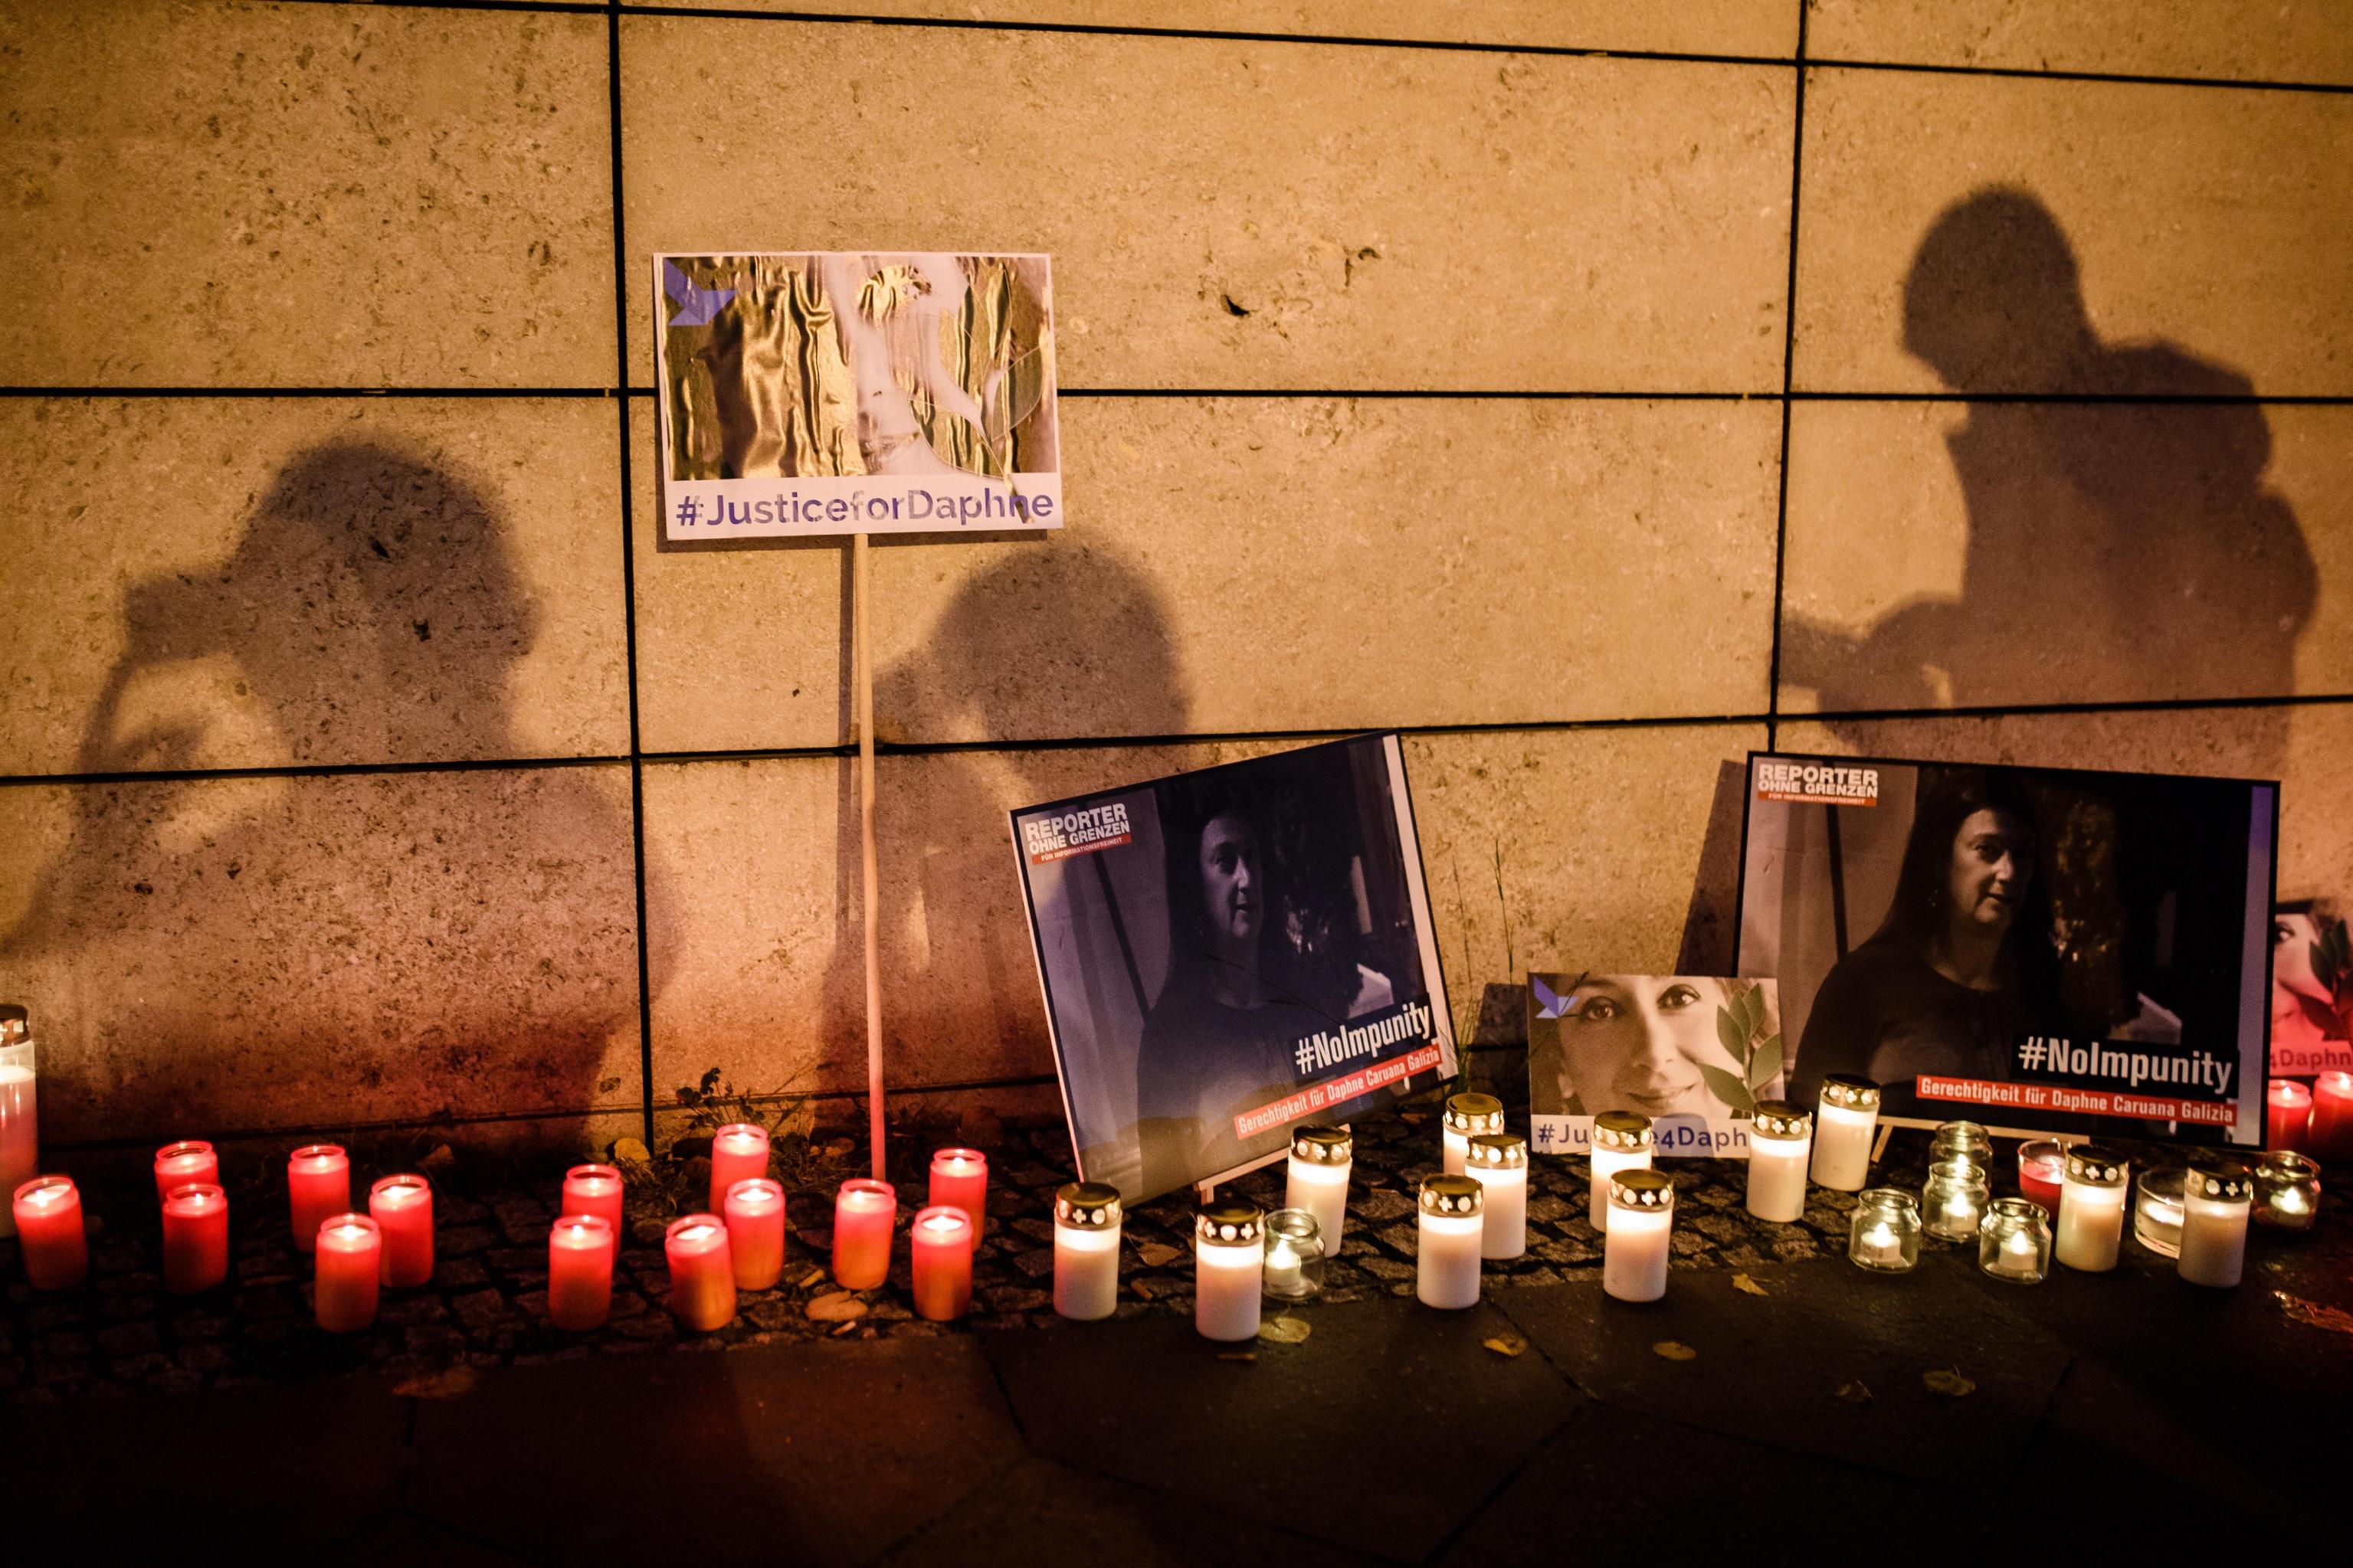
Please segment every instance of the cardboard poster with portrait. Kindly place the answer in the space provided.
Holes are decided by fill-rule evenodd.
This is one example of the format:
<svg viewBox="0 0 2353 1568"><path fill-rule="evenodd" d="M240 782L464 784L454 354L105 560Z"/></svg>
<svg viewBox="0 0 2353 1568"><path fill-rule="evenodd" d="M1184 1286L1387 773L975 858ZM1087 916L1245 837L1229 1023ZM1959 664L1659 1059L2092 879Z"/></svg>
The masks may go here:
<svg viewBox="0 0 2353 1568"><path fill-rule="evenodd" d="M2271 996L2278 786L2256 781L1844 757L1752 754L1747 770L1736 968L1742 975L1778 978L1791 1100L1811 1105L1827 1074L1858 1074L1883 1084L1883 1119L1903 1126L1968 1118L2000 1130L2256 1146L2262 1142Z"/></svg>
<svg viewBox="0 0 2353 1568"><path fill-rule="evenodd" d="M1757 1101L1778 1098L1787 1072L1777 982L1702 975L1649 975L1580 972L1530 974L1527 1026L1532 1150L1538 1153L1588 1155L1594 1114L1614 1110L1634 1111L1651 1118L1657 1155L1746 1158Z"/></svg>
<svg viewBox="0 0 2353 1568"><path fill-rule="evenodd" d="M2273 978L2269 1077L2312 1078L2325 1072L2353 1071L2353 949L2341 900L2315 898L2284 900L2274 910Z"/></svg>
<svg viewBox="0 0 2353 1568"><path fill-rule="evenodd" d="M1455 1074L1456 1055L1399 739L1386 733L1319 745L1014 811L1010 822L1067 1115L1082 1176L1114 1185L1132 1202L1230 1176L1284 1155L1292 1125L1305 1121L1334 1122Z"/></svg>

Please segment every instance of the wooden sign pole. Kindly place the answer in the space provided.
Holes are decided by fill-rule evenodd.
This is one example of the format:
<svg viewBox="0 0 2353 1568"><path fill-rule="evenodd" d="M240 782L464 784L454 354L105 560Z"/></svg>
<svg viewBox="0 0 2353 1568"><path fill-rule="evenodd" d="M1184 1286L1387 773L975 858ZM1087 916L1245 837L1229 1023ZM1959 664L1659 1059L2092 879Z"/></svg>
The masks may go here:
<svg viewBox="0 0 2353 1568"><path fill-rule="evenodd" d="M862 531L854 536L852 607L856 686L855 718L859 744L859 783L863 938L871 1173L875 1180L886 1180L884 1081L879 946L879 910L875 808L875 765L870 593L870 536Z"/></svg>

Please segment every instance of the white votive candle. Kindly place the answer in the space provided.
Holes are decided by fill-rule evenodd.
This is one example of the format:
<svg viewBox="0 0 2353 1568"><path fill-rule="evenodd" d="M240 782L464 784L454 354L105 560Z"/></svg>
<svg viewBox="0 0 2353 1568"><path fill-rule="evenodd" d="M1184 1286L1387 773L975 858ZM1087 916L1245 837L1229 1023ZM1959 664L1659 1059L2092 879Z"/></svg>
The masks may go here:
<svg viewBox="0 0 2353 1568"><path fill-rule="evenodd" d="M2210 1153L2191 1158L2184 1188L2184 1214L2178 1265L2180 1277L2195 1284L2220 1289L2236 1287L2242 1279L2254 1182L2247 1167L2236 1161Z"/></svg>
<svg viewBox="0 0 2353 1568"><path fill-rule="evenodd" d="M1655 1137L1650 1117L1621 1110L1609 1110L1595 1116L1590 1135L1589 1220L1596 1228L1606 1232L1612 1180L1621 1172L1651 1166Z"/></svg>
<svg viewBox="0 0 2353 1568"><path fill-rule="evenodd" d="M1812 1143L1812 1117L1802 1109L1786 1100L1767 1100L1757 1103L1752 1125L1746 1178L1746 1209L1757 1217L1777 1223L1792 1223L1802 1217L1806 1199L1808 1165Z"/></svg>
<svg viewBox="0 0 2353 1568"><path fill-rule="evenodd" d="M1083 1182L1066 1184L1056 1193L1053 1306L1059 1316L1078 1321L1092 1321L1111 1317L1116 1306L1123 1205L1119 1190L1107 1184Z"/></svg>
<svg viewBox="0 0 2353 1568"><path fill-rule="evenodd" d="M1195 1244L1197 1265L1195 1316L1198 1332L1212 1341L1235 1342L1253 1339L1260 1325L1263 1258L1261 1210L1245 1203L1224 1203L1205 1206L1198 1215Z"/></svg>
<svg viewBox="0 0 2353 1568"><path fill-rule="evenodd" d="M1304 1127L1294 1130L1287 1168L1285 1207L1304 1209L1315 1217L1326 1257L1336 1254L1341 1243L1352 1164L1353 1140L1347 1128Z"/></svg>
<svg viewBox="0 0 2353 1568"><path fill-rule="evenodd" d="M2081 1271L2105 1271L2115 1268L2121 1245L2129 1164L2121 1154L2098 1145L2084 1144L2068 1151L2059 1210L2055 1255L2061 1265Z"/></svg>
<svg viewBox="0 0 2353 1568"><path fill-rule="evenodd" d="M1449 1174L1462 1174L1465 1170L1469 1138L1484 1133L1503 1131L1505 1124L1502 1101L1487 1094L1472 1092L1454 1095L1448 1100L1442 1116L1442 1170Z"/></svg>
<svg viewBox="0 0 2353 1568"><path fill-rule="evenodd" d="M1420 1187L1417 1268L1417 1296L1423 1304L1444 1310L1461 1310L1477 1304L1481 1285L1483 1189L1477 1180L1466 1174L1440 1174L1425 1179Z"/></svg>
<svg viewBox="0 0 2353 1568"><path fill-rule="evenodd" d="M1833 1074L1823 1081L1812 1150L1811 1178L1817 1184L1838 1191L1860 1192L1867 1183L1881 1099L1881 1087L1871 1079Z"/></svg>
<svg viewBox="0 0 2353 1568"><path fill-rule="evenodd" d="M29 1037L25 1010L11 1004L0 1008L0 1198L12 1194L38 1173L36 1049ZM17 1234L10 1205L0 1203L0 1237Z"/></svg>
<svg viewBox="0 0 2353 1568"><path fill-rule="evenodd" d="M1674 1193L1671 1179L1662 1173L1646 1168L1624 1172L1612 1181L1610 1205L1607 1216L1603 1279L1605 1295L1633 1303L1662 1299L1667 1285Z"/></svg>
<svg viewBox="0 0 2353 1568"><path fill-rule="evenodd" d="M1523 1256L1526 1250L1525 1221L1528 1177L1527 1142L1515 1132L1481 1134L1471 1140L1467 1153L1467 1173L1481 1184L1482 1194L1482 1257L1488 1259L1508 1259Z"/></svg>

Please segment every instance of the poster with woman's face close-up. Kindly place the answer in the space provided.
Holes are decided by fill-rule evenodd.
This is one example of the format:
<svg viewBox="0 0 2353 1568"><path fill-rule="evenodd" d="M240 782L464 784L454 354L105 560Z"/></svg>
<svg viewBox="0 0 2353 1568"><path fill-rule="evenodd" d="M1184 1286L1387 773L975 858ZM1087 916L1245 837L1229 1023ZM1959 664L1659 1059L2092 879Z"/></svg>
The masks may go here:
<svg viewBox="0 0 2353 1568"><path fill-rule="evenodd" d="M2267 1041L2280 1012L2273 984L2277 785L2255 781L1847 758L1755 755L1749 761L1736 967L1743 975L1777 977L1792 1057L1788 1097L1810 1107L1828 1075L1862 1076L1883 1085L1882 1118L1915 1126L1962 1118L2009 1130L2251 1145L2261 1143Z"/></svg>
<svg viewBox="0 0 2353 1568"><path fill-rule="evenodd" d="M2353 1070L2353 946L2339 902L2327 898L2283 901L2274 910L2270 1077L2308 1078L2324 1072Z"/></svg>
<svg viewBox="0 0 2353 1568"><path fill-rule="evenodd" d="M1396 736L1374 734L1013 812L1012 828L1074 1151L1084 1179L1115 1184L1131 1202L1248 1169L1288 1150L1290 1127L1303 1121L1333 1122L1454 1074L1455 1054L1399 744Z"/></svg>
<svg viewBox="0 0 2353 1568"><path fill-rule="evenodd" d="M1746 1158L1748 1124L1758 1100L1777 1098L1788 1068L1775 982L1697 975L1641 975L1573 972L1530 974L1528 1026L1532 1148L1538 1153L1589 1153L1593 1116L1609 1111L1632 1112L1651 1119L1657 1154Z"/></svg>

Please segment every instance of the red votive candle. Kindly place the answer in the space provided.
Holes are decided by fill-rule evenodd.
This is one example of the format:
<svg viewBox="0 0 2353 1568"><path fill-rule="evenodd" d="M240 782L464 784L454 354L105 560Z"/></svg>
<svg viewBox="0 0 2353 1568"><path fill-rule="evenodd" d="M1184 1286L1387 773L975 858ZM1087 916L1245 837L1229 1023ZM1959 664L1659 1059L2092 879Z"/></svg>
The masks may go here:
<svg viewBox="0 0 2353 1568"><path fill-rule="evenodd" d="M432 1192L427 1180L420 1174L397 1174L380 1179L371 1186L368 1210L380 1230L382 1283L395 1288L415 1288L429 1282L434 1268L434 1226Z"/></svg>
<svg viewBox="0 0 2353 1568"><path fill-rule="evenodd" d="M316 1319L320 1328L329 1332L346 1333L365 1330L375 1318L379 1299L382 1238L376 1221L357 1212L329 1215L314 1231L314 1289Z"/></svg>
<svg viewBox="0 0 2353 1568"><path fill-rule="evenodd" d="M891 1184L870 1178L854 1178L842 1183L837 1197L832 1249L832 1272L837 1284L846 1289L864 1289L880 1286L887 1277L896 1207L895 1190Z"/></svg>
<svg viewBox="0 0 2353 1568"><path fill-rule="evenodd" d="M761 1290L775 1287L784 1267L786 1198L782 1185L774 1180L763 1177L738 1181L727 1191L723 1210L735 1286L740 1289Z"/></svg>
<svg viewBox="0 0 2353 1568"><path fill-rule="evenodd" d="M968 1309L972 1291L973 1251L976 1230L969 1214L960 1206L947 1205L924 1207L915 1217L911 1232L914 1309L920 1317L941 1322L959 1317Z"/></svg>
<svg viewBox="0 0 2353 1568"><path fill-rule="evenodd" d="M567 1215L592 1215L605 1219L617 1238L623 1226L624 1181L620 1170L609 1165L588 1163L570 1168L563 1183L561 1213Z"/></svg>
<svg viewBox="0 0 2353 1568"><path fill-rule="evenodd" d="M599 1215L565 1214L553 1223L549 1242L548 1314L555 1329L585 1332L601 1327L609 1317L617 1243L614 1226Z"/></svg>
<svg viewBox="0 0 2353 1568"><path fill-rule="evenodd" d="M766 1130L755 1124L737 1123L721 1127L712 1137L710 1207L714 1214L723 1213L724 1196L736 1182L767 1176L771 1144Z"/></svg>
<svg viewBox="0 0 2353 1568"><path fill-rule="evenodd" d="M2319 1073L2312 1088L2312 1104L2304 1152L2321 1160L2335 1160L2353 1155L2353 1072L2334 1069Z"/></svg>
<svg viewBox="0 0 2353 1568"><path fill-rule="evenodd" d="M159 1202L178 1187L192 1184L219 1186L218 1163L215 1148L208 1141L190 1140L167 1144L155 1152L153 1172Z"/></svg>
<svg viewBox="0 0 2353 1568"><path fill-rule="evenodd" d="M668 1227L665 1245L670 1277L670 1310L683 1328L706 1331L724 1326L735 1313L735 1287L727 1227L722 1217L708 1213L680 1217Z"/></svg>
<svg viewBox="0 0 2353 1568"><path fill-rule="evenodd" d="M928 1199L931 1206L952 1205L964 1209L972 1221L976 1237L986 1228L987 1157L979 1151L967 1148L947 1148L936 1151L931 1162Z"/></svg>
<svg viewBox="0 0 2353 1568"><path fill-rule="evenodd" d="M192 1294L222 1284L228 1275L227 1205L224 1190L216 1184L190 1183L175 1186L162 1199L163 1272L167 1289L175 1294Z"/></svg>
<svg viewBox="0 0 2353 1568"><path fill-rule="evenodd" d="M299 1148L290 1156L288 1170L290 1226L295 1247L306 1253L315 1249L317 1231L324 1221L351 1210L350 1167L344 1148L323 1144Z"/></svg>
<svg viewBox="0 0 2353 1568"><path fill-rule="evenodd" d="M2065 1153L2063 1146L2053 1141L2039 1141L2021 1143L2018 1152L2019 1182L2022 1194L2055 1217L2059 1207L2061 1188L2065 1170Z"/></svg>
<svg viewBox="0 0 2353 1568"><path fill-rule="evenodd" d="M18 1231L19 1247L28 1279L36 1289L57 1291L80 1283L87 1275L88 1253L81 1203L75 1183L64 1175L41 1175L19 1185L13 1195L12 1213Z"/></svg>
<svg viewBox="0 0 2353 1568"><path fill-rule="evenodd" d="M2294 1079L2271 1079L2266 1098L2265 1146L2270 1149L2305 1151L2315 1102L2313 1091L2302 1083Z"/></svg>

